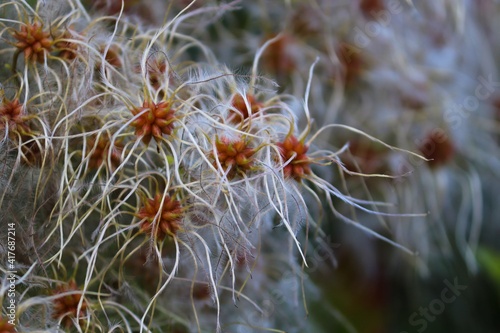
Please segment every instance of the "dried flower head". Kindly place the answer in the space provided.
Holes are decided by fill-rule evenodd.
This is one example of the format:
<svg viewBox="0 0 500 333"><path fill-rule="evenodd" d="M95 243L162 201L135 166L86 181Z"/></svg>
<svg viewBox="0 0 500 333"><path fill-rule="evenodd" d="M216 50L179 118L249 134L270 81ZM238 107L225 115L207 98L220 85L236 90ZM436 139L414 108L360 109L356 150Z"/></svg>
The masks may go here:
<svg viewBox="0 0 500 333"><path fill-rule="evenodd" d="M322 32L324 28L325 28L318 9L316 9L314 5L304 3L304 4L299 5L292 15L290 21L291 29L294 35L299 37L304 38L318 37Z"/></svg>
<svg viewBox="0 0 500 333"><path fill-rule="evenodd" d="M142 140L147 146L153 136L157 142L161 141L163 134L169 135L173 132L175 117L174 119L175 110L171 109L170 103L166 101L163 101L157 104L153 102L145 101L141 107L134 107L131 111L134 116L139 116L130 124L136 128L135 134L140 137L142 137Z"/></svg>
<svg viewBox="0 0 500 333"><path fill-rule="evenodd" d="M346 169L355 172L360 172L368 174L379 173L383 172L387 162L387 150L382 147L375 145L371 142L363 140L354 140L350 142L349 149L350 154L342 160Z"/></svg>
<svg viewBox="0 0 500 333"><path fill-rule="evenodd" d="M150 65L148 62L147 70L149 81L152 87L156 90L160 89L162 83L166 77L167 75L167 64L165 60L161 59L155 59Z"/></svg>
<svg viewBox="0 0 500 333"><path fill-rule="evenodd" d="M10 324L8 320L0 317L0 333L15 333L16 331L15 326L11 324Z"/></svg>
<svg viewBox="0 0 500 333"><path fill-rule="evenodd" d="M79 44L71 41L80 38L68 30L66 30L61 37L56 40L54 44L55 49L59 51L58 56L63 59L70 61L77 57Z"/></svg>
<svg viewBox="0 0 500 333"><path fill-rule="evenodd" d="M222 167L228 178L232 178L239 173L244 173L250 170L253 166L255 149L249 147L248 142L242 139L231 140L226 137L220 138L216 137L214 154L216 153L218 161ZM217 167L217 163L213 164Z"/></svg>
<svg viewBox="0 0 500 333"><path fill-rule="evenodd" d="M311 172L310 166L311 160L306 154L308 150L308 146L302 142L298 140L294 135L288 135L283 142L277 144L283 162L291 161L282 169L286 178L291 177L298 181L299 181L306 175L310 174Z"/></svg>
<svg viewBox="0 0 500 333"><path fill-rule="evenodd" d="M211 293L210 285L209 284L205 282L201 282L194 285L192 289L192 295L194 299L199 300L203 300L210 299Z"/></svg>
<svg viewBox="0 0 500 333"><path fill-rule="evenodd" d="M120 142L115 142L111 148L111 142L108 134L104 133L97 137L97 135L90 138L87 149L87 153L90 154L88 166L91 169L98 169L103 163L107 163L109 157L111 161L110 167L114 168L120 164L121 160L121 152L123 148Z"/></svg>
<svg viewBox="0 0 500 333"><path fill-rule="evenodd" d="M278 76L279 77L283 77L293 72L297 68L296 62L292 54L292 50L294 42L292 36L288 35L283 35L267 47L263 55L263 64L268 71Z"/></svg>
<svg viewBox="0 0 500 333"><path fill-rule="evenodd" d="M53 313L52 315L54 319L61 319L62 324L66 327L69 327L73 324L72 319L79 317L83 317L86 309L87 309L87 304L84 299L78 312L78 307L83 294L77 292L80 290L77 286L75 281L71 280L66 284L60 286L56 288L53 292L54 296L60 294L74 292L74 293L63 295L54 299L53 304Z"/></svg>
<svg viewBox="0 0 500 333"><path fill-rule="evenodd" d="M100 50L101 54L105 55L104 56L105 61L110 65L116 68L120 68L122 67L122 63L120 59L119 50L117 46L113 45L106 50L106 46L102 46Z"/></svg>
<svg viewBox="0 0 500 333"><path fill-rule="evenodd" d="M246 94L246 99L250 107L250 111L247 106L247 105L243 96L238 94L233 97L232 102L232 107L229 112L230 112L229 120L233 123L239 124L240 123L251 117L255 117L259 114L262 107L262 104L258 102L254 96L250 94Z"/></svg>
<svg viewBox="0 0 500 333"><path fill-rule="evenodd" d="M350 87L362 77L365 72L369 69L370 65L366 56L362 55L360 49L348 43L341 43L337 48L337 52L340 63L340 70L342 77L343 83Z"/></svg>
<svg viewBox="0 0 500 333"><path fill-rule="evenodd" d="M39 167L43 165L45 155L47 151L45 149L45 140L32 135L22 135L21 138L22 163L28 166L35 167L33 166Z"/></svg>
<svg viewBox="0 0 500 333"><path fill-rule="evenodd" d="M14 45L24 54L25 61L42 62L44 61L46 56L51 50L53 42L48 32L43 31L43 26L38 22L31 24L22 25L19 31L13 31L13 37L18 40Z"/></svg>
<svg viewBox="0 0 500 333"><path fill-rule="evenodd" d="M362 12L366 17L374 19L374 13L377 13L384 9L385 9L384 1L382 0L361 0L359 7Z"/></svg>
<svg viewBox="0 0 500 333"><path fill-rule="evenodd" d="M0 333L13 333L17 332L15 328L15 325L10 324L8 320L4 318L0 317Z"/></svg>
<svg viewBox="0 0 500 333"><path fill-rule="evenodd" d="M425 158L429 159L428 163L431 168L436 168L446 164L452 160L455 154L455 149L450 137L442 130L435 130L428 134L421 144L419 148Z"/></svg>
<svg viewBox="0 0 500 333"><path fill-rule="evenodd" d="M28 117L24 114L23 110L23 106L17 98L12 101L5 99L0 107L0 130L8 129L9 133L18 133L22 135L30 133L30 129L27 123Z"/></svg>
<svg viewBox="0 0 500 333"><path fill-rule="evenodd" d="M156 239L160 241L164 240L166 236L174 236L180 228L180 223L183 216L183 207L179 201L167 195L163 196L161 193L157 193L154 198L148 199L144 202L142 207L136 215L139 218L143 221L141 225L141 230L150 234Z"/></svg>

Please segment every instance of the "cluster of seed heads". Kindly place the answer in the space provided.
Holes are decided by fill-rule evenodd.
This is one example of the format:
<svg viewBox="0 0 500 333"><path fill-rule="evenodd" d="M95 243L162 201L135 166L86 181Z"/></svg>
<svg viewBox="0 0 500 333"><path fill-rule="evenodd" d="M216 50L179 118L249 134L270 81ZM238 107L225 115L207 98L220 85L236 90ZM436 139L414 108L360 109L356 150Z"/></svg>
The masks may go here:
<svg viewBox="0 0 500 333"><path fill-rule="evenodd" d="M19 241L26 255L19 259L19 304L16 324L23 333L42 329L57 330L151 332L162 332L167 322L180 331L222 331L223 324L252 329L254 313L264 313L258 303L265 297L261 291L280 286L265 273L269 267L280 266L286 271L297 272L306 264L307 251L301 240L309 237L302 227L316 228L323 197L337 218L352 222L335 209L334 198L373 214L369 201L360 202L334 187L323 175L346 169L339 156L343 148L319 148L316 143L322 132L336 127L330 124L316 131L308 108L315 63L310 62L310 73L301 96L290 97L280 94L272 80L257 75L257 65L266 46L254 55L254 69L247 75L237 74L216 61L211 50L182 29L184 21L194 18L210 21L212 10L223 11L222 7L190 10L193 2L169 16L162 26L153 28L120 12L105 16L101 5L87 7L79 0L39 1L33 8L24 1L14 0L0 6L1 61L11 64L1 78L0 127L3 163L10 174L1 178L0 208L9 212L7 219L26 231L24 242ZM22 201L9 191L16 181L30 178L30 212L20 212ZM342 129L351 131L389 149L396 149L345 125ZM13 330L0 316L0 332ZM209 297L199 297L201 287ZM134 278L144 267L148 272ZM291 71L291 62L281 71ZM273 326L271 319L265 325Z"/></svg>

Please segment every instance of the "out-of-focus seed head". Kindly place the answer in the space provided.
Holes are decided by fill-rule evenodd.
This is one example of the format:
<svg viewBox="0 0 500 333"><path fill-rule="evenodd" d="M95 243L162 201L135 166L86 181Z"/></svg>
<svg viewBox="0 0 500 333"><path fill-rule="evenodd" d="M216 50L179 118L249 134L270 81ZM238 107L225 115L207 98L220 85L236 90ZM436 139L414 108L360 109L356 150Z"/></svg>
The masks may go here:
<svg viewBox="0 0 500 333"><path fill-rule="evenodd" d="M244 98L242 95L237 94L233 97L232 102L232 109L228 112L230 113L229 118L230 122L237 124L242 122L251 117L255 117L259 115L262 107L262 104L257 101L254 95L248 94L246 95L246 99L250 107L250 111L248 108Z"/></svg>
<svg viewBox="0 0 500 333"><path fill-rule="evenodd" d="M428 134L427 135L420 145L419 148L425 158L429 159L428 164L431 168L436 168L445 165L452 160L455 155L455 148L452 142L450 137L445 133L440 130L438 131L434 131Z"/></svg>
<svg viewBox="0 0 500 333"><path fill-rule="evenodd" d="M263 54L263 58L262 58L264 67L270 72L280 77L285 77L293 72L296 68L296 62L292 55L291 48L293 44L293 38L289 35L283 35L283 36L268 46Z"/></svg>
<svg viewBox="0 0 500 333"><path fill-rule="evenodd" d="M116 68L121 68L122 66L122 62L120 58L120 53L118 47L114 45L110 46L106 52L106 50L105 46L102 46L100 50L101 54L105 55L104 56L105 61L110 65Z"/></svg>
<svg viewBox="0 0 500 333"><path fill-rule="evenodd" d="M344 166L349 170L355 172L361 172L366 174L381 173L385 171L383 167L387 167L387 150L374 145L373 143L361 140L355 140L350 143L349 147L350 155L343 159Z"/></svg>
<svg viewBox="0 0 500 333"><path fill-rule="evenodd" d="M362 13L368 18L375 19L374 14L376 14L382 10L385 9L384 1L382 0L361 0L359 7Z"/></svg>
<svg viewBox="0 0 500 333"><path fill-rule="evenodd" d="M57 320L61 320L62 324L67 328L71 327L73 323L72 319L79 317L83 317L86 309L87 309L87 304L84 299L78 312L78 307L82 296L81 292L68 295L63 295L59 297L54 299L53 304L53 318ZM66 284L64 284L56 288L53 292L54 295L71 292L76 292L80 290L77 286L75 281L71 280Z"/></svg>
<svg viewBox="0 0 500 333"><path fill-rule="evenodd" d="M25 165L33 167L38 167L42 166L44 160L45 152L46 154L45 147L45 140L38 138L32 135L22 135L21 140L22 148L21 146L22 156L22 161Z"/></svg>
<svg viewBox="0 0 500 333"><path fill-rule="evenodd" d="M148 64L147 71L149 79L151 85L155 90L159 89L167 74L167 64L165 60L161 60L157 59L151 64Z"/></svg>
<svg viewBox="0 0 500 333"><path fill-rule="evenodd" d="M79 47L78 43L72 42L71 40L79 39L80 38L68 30L66 30L61 37L56 40L54 44L54 48L59 51L58 55L59 57L68 61L74 60L77 56Z"/></svg>
<svg viewBox="0 0 500 333"><path fill-rule="evenodd" d="M113 147L111 147L111 142L108 134L101 134L98 139L97 136L93 136L88 143L87 152L90 154L88 166L91 169L96 169L100 167L103 163L107 164L109 156L111 162L110 168L116 168L120 164L121 160L121 154L123 147L120 142L115 142Z"/></svg>
<svg viewBox="0 0 500 333"><path fill-rule="evenodd" d="M349 87L353 86L354 83L359 80L362 76L369 68L369 64L365 56L362 54L360 49L353 44L345 43L341 43L337 48L337 55L339 59L341 68L340 66L341 77L345 85Z"/></svg>
<svg viewBox="0 0 500 333"><path fill-rule="evenodd" d="M13 333L17 332L14 325L10 324L8 321L8 319L0 317L0 333Z"/></svg>

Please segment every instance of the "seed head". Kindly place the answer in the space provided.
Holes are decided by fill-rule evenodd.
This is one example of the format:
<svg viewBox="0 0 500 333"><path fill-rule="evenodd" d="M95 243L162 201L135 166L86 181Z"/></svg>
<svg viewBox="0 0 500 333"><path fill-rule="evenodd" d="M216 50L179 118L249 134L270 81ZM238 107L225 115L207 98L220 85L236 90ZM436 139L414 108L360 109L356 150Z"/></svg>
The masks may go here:
<svg viewBox="0 0 500 333"><path fill-rule="evenodd" d="M373 12L377 12L377 13L385 9L384 1L380 0L362 0L360 4L360 9L363 13L365 15L370 18L372 18Z"/></svg>
<svg viewBox="0 0 500 333"><path fill-rule="evenodd" d="M216 136L215 145L218 160L224 171L228 171L228 178L233 178L238 173L244 173L248 171L252 168L254 160L255 149L248 147L248 142L242 139L238 139L232 141L226 137L219 138Z"/></svg>
<svg viewBox="0 0 500 333"><path fill-rule="evenodd" d="M24 53L25 61L31 61L35 62L37 61L41 63L45 60L46 55L50 52L53 42L51 39L49 32L44 32L42 26L38 21L32 24L22 25L19 31L14 31L13 37L19 41L15 45L18 49Z"/></svg>
<svg viewBox="0 0 500 333"><path fill-rule="evenodd" d="M54 45L55 49L59 51L58 56L63 59L70 61L76 58L78 51L79 45L76 43L69 40L73 39L78 38L71 33L71 32L67 30L62 35L59 39L65 39L63 40L56 41Z"/></svg>
<svg viewBox="0 0 500 333"><path fill-rule="evenodd" d="M10 324L7 319L0 317L0 333L13 333L17 332L14 325Z"/></svg>
<svg viewBox="0 0 500 333"><path fill-rule="evenodd" d="M97 140L97 136L92 137L89 141L88 146L88 152L90 155L88 166L91 169L97 169L101 166L103 162L107 164L108 156L110 156L111 162L111 167L114 168L120 164L121 160L121 153L123 146L119 142L115 142L115 145L110 149L111 142L108 134L101 134Z"/></svg>
<svg viewBox="0 0 500 333"><path fill-rule="evenodd" d="M340 69L342 77L343 82L346 86L351 87L363 76L365 72L369 69L370 65L367 58L360 53L357 49L352 47L349 43L341 43L337 48L337 53L339 58L340 64Z"/></svg>
<svg viewBox="0 0 500 333"><path fill-rule="evenodd" d="M7 126L10 133L28 134L30 131L27 121L28 117L23 114L23 106L17 98L12 101L5 99L0 107L0 130L4 130Z"/></svg>
<svg viewBox="0 0 500 333"><path fill-rule="evenodd" d="M197 300L202 300L209 299L211 294L210 284L206 283L197 283L193 288L192 293L193 297Z"/></svg>
<svg viewBox="0 0 500 333"><path fill-rule="evenodd" d="M342 160L346 168L351 171L369 174L376 173L383 173L387 158L387 150L374 145L369 142L358 140L353 140L348 147L351 154Z"/></svg>
<svg viewBox="0 0 500 333"><path fill-rule="evenodd" d="M429 159L428 163L431 168L437 168L441 166L445 165L452 160L455 155L455 148L453 144L451 139L444 132L438 131L430 132L422 143L419 148L425 158Z"/></svg>
<svg viewBox="0 0 500 333"><path fill-rule="evenodd" d="M134 116L142 114L130 124L136 128L135 134L139 137L142 137L142 140L147 146L153 136L157 142L160 142L163 134L169 135L173 132L175 117L174 119L175 110L170 108L170 103L166 101L163 101L157 104L153 102L145 101L141 107L133 108L131 111Z"/></svg>
<svg viewBox="0 0 500 333"><path fill-rule="evenodd" d="M22 135L20 140L22 145L21 149L22 153L22 163L28 166L33 167L40 167L43 165L44 159L46 153L45 148L45 143L44 139L37 138L36 136L30 135Z"/></svg>
<svg viewBox="0 0 500 333"><path fill-rule="evenodd" d="M257 116L260 111L262 107L262 104L258 102L254 96L250 94L246 94L246 98L250 107L250 113L249 111L245 100L242 96L238 94L233 97L232 104L233 109L230 110L230 114L229 119L232 123L238 124L242 122L252 116L253 117Z"/></svg>
<svg viewBox="0 0 500 333"><path fill-rule="evenodd" d="M263 55L263 65L271 72L275 74L279 77L283 77L293 72L297 68L296 62L292 55L292 50L294 42L292 36L288 35L283 35L283 36L268 46Z"/></svg>
<svg viewBox="0 0 500 333"><path fill-rule="evenodd" d="M162 82L163 82L167 72L167 64L165 60L161 60L157 59L151 64L148 64L147 69L150 85L156 90L160 89Z"/></svg>
<svg viewBox="0 0 500 333"><path fill-rule="evenodd" d="M308 150L308 146L307 146L302 142L298 140L294 135L288 135L283 142L277 144L283 163L291 159L291 161L283 169L285 177L287 178L291 177L298 181L300 181L305 175L309 175L311 172L310 166L311 160L306 154Z"/></svg>
<svg viewBox="0 0 500 333"><path fill-rule="evenodd" d="M61 296L53 300L53 315L52 315L54 319L62 319L62 324L67 327L70 327L72 324L72 318L83 317L84 313L87 308L87 302L83 301L78 313L78 306L82 297L82 293L73 293L75 294ZM79 291L75 281L71 279L71 281L64 285L60 286L53 291L54 296L55 295L75 291Z"/></svg>
<svg viewBox="0 0 500 333"><path fill-rule="evenodd" d="M174 236L180 228L180 223L183 216L183 210L180 201L174 199L167 195L164 197L162 193L157 193L153 199L148 199L144 202L142 207L136 215L139 218L143 221L141 225L141 230L150 234L160 241L162 241L167 236Z"/></svg>
<svg viewBox="0 0 500 333"><path fill-rule="evenodd" d="M325 28L321 20L319 12L314 5L306 3L299 5L292 15L290 21L292 34L301 38L305 39L309 39L319 37L321 33Z"/></svg>
<svg viewBox="0 0 500 333"><path fill-rule="evenodd" d="M120 68L122 67L122 63L120 59L119 50L115 45L110 46L107 51L105 50L105 46L102 46L100 50L101 54L105 55L104 56L105 61L112 66L116 68Z"/></svg>

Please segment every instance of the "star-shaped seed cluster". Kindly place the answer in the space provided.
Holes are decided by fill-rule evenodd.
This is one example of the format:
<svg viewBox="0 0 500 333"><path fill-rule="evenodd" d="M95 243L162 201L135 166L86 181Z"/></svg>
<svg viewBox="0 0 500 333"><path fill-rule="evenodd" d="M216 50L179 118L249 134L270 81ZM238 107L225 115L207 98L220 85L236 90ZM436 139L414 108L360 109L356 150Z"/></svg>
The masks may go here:
<svg viewBox="0 0 500 333"><path fill-rule="evenodd" d="M180 202L169 196L157 193L154 198L148 199L144 202L142 207L136 215L139 218L143 221L141 225L141 230L149 234L156 239L160 241L164 240L168 236L173 236L180 229L180 225L183 215L183 208Z"/></svg>
<svg viewBox="0 0 500 333"><path fill-rule="evenodd" d="M136 107L131 110L132 114L138 117L130 124L136 128L135 134L139 137L142 137L142 140L147 146L153 137L159 143L164 135L170 135L174 128L175 114L175 110L171 108L170 103L166 101L163 101L157 104L153 102L145 101L141 107Z"/></svg>
<svg viewBox="0 0 500 333"><path fill-rule="evenodd" d="M215 144L217 159L225 172L227 172L227 177L232 178L239 173L244 173L248 171L252 168L254 160L253 156L255 153L255 149L249 147L248 142L240 138L235 140L231 140L225 136L220 138L216 137ZM217 167L217 163L213 164Z"/></svg>
<svg viewBox="0 0 500 333"><path fill-rule="evenodd" d="M308 146L302 142L298 140L295 136L290 135L282 142L277 144L283 162L291 161L283 168L284 176L287 178L293 178L299 182L305 175L309 175L311 172L310 165L311 161L309 157L307 156Z"/></svg>
<svg viewBox="0 0 500 333"><path fill-rule="evenodd" d="M0 130L8 129L8 130L11 135L17 133L22 134L28 134L30 131L29 127L27 123L28 117L24 114L23 110L23 106L18 99L10 100L5 99L0 106Z"/></svg>
<svg viewBox="0 0 500 333"><path fill-rule="evenodd" d="M46 56L51 50L53 42L48 31L43 31L43 26L39 22L35 22L31 24L22 25L19 31L13 31L13 37L18 41L14 44L24 55L25 61L42 62L44 61Z"/></svg>

